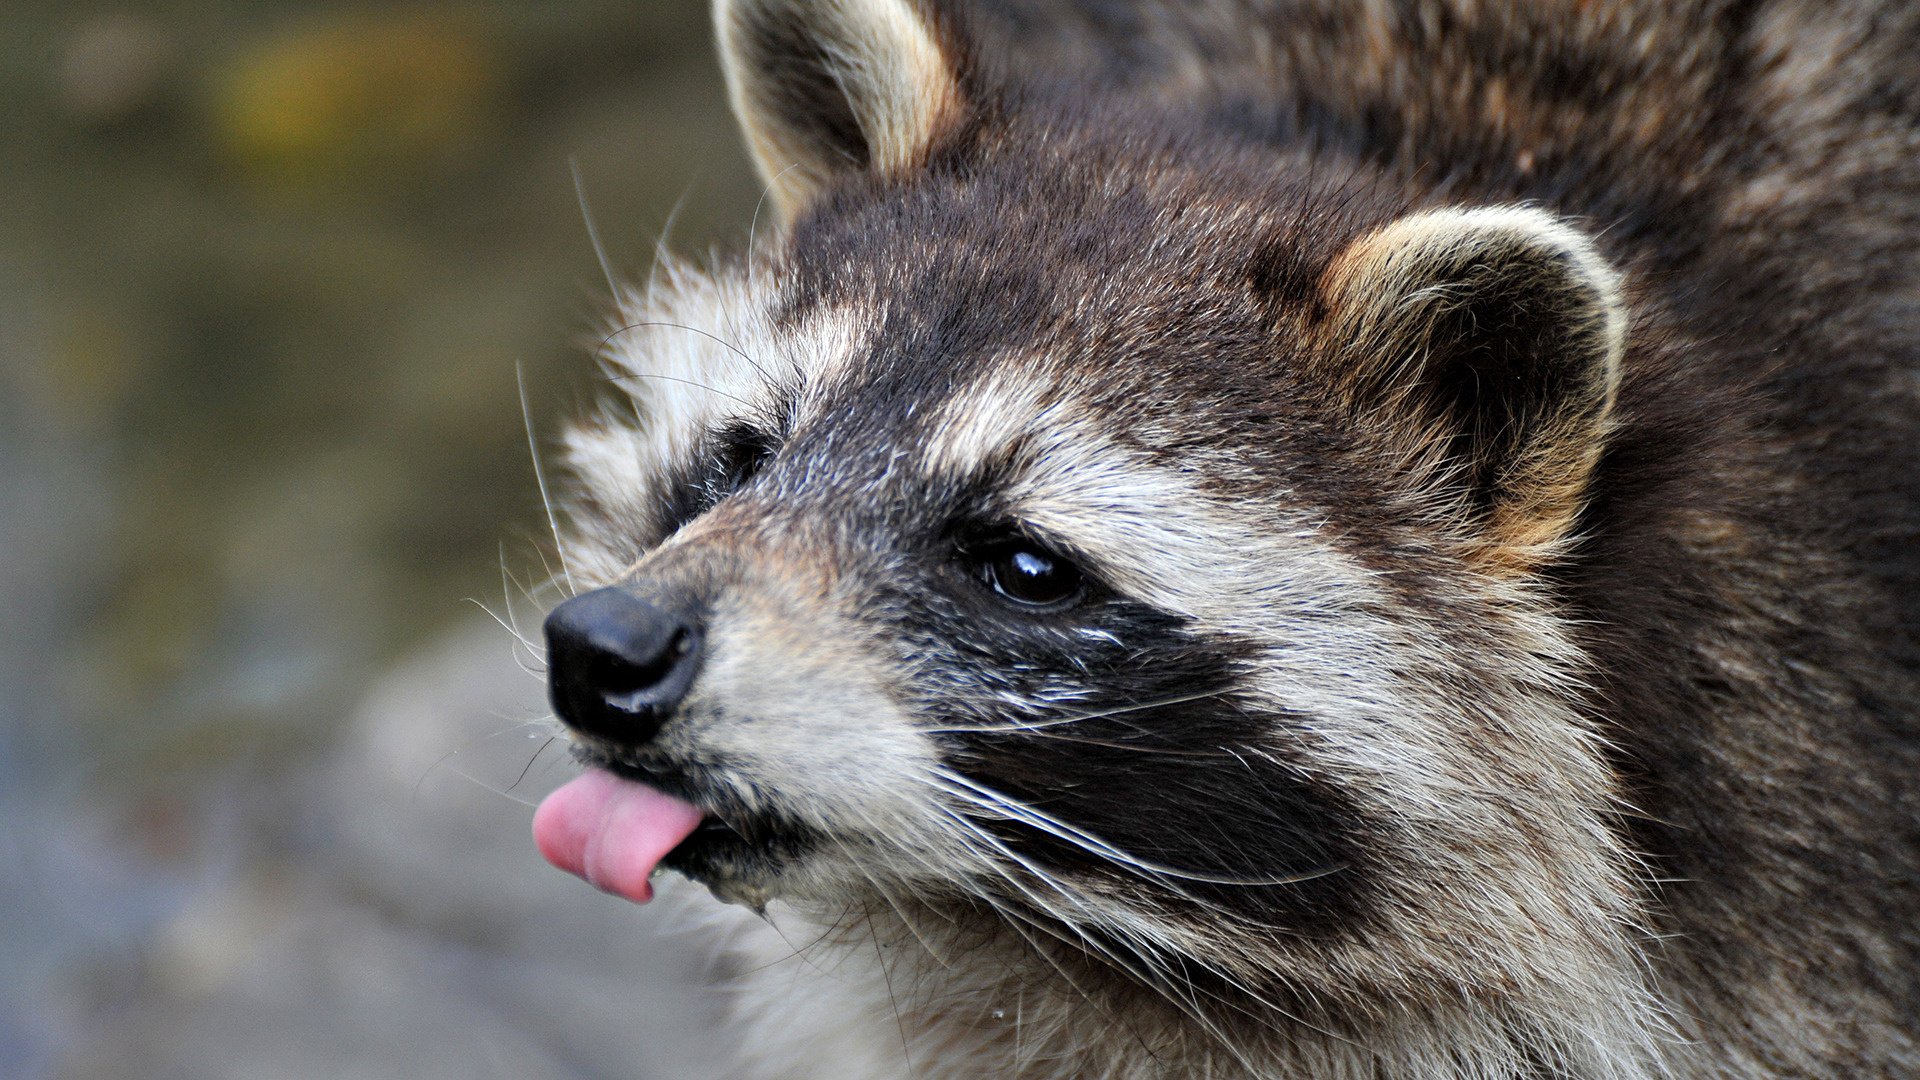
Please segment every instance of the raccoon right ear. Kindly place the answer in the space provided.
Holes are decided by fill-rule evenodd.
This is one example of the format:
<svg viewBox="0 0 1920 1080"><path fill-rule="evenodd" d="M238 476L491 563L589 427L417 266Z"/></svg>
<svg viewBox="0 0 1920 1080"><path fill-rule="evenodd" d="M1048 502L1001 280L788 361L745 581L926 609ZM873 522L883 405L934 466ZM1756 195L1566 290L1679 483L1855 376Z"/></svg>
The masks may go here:
<svg viewBox="0 0 1920 1080"><path fill-rule="evenodd" d="M783 220L792 220L835 176L862 171L891 172L911 167L962 111L962 95L950 43L943 39L941 23L917 0L716 0L714 15L731 102L770 197Z"/></svg>
<svg viewBox="0 0 1920 1080"><path fill-rule="evenodd" d="M1331 379L1352 408L1356 421L1385 436L1405 462L1476 521L1493 563L1522 568L1546 558L1570 531L1605 441L1619 379L1627 319L1620 278L1584 233L1550 214L1526 206L1419 212L1381 227L1334 258L1321 279L1322 314L1316 328Z"/></svg>

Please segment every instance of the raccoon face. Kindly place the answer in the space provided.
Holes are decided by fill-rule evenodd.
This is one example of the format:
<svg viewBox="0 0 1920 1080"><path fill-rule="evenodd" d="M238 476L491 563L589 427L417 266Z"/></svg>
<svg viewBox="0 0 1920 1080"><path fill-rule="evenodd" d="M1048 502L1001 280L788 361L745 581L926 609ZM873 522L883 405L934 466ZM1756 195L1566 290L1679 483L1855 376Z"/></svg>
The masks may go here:
<svg viewBox="0 0 1920 1080"><path fill-rule="evenodd" d="M1582 234L1537 209L1409 207L1356 174L1333 184L1231 149L1186 159L1181 135L1006 103L1014 89L984 86L950 32L902 0L830 4L737 0L720 19L734 99L782 220L778 234L711 273L674 265L619 313L609 372L627 396L570 434L573 531L563 550L579 592L548 620L553 702L594 772L544 805L537 827L550 858L636 900L657 863L699 878L728 900L921 910L998 926L1051 957L1070 952L1141 984L1306 1000L1374 1013L1487 994L1632 998L1628 862L1606 826L1611 783L1576 699L1581 667L1537 575L1566 542L1606 430L1625 329L1618 280Z"/></svg>

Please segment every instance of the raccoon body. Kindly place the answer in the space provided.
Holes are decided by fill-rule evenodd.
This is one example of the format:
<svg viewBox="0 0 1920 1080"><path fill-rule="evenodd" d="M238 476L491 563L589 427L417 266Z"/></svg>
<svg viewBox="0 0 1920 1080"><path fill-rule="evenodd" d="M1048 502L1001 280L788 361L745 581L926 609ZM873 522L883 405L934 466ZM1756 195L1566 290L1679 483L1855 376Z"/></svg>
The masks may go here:
<svg viewBox="0 0 1920 1080"><path fill-rule="evenodd" d="M1885 1077L1920 1075L1920 364L1920 9L1896 3L1102 3L720 0L716 17L734 105L769 191L749 246L705 268L670 261L617 312L607 367L623 393L570 432L569 599L547 622L553 700L591 771L542 805L535 833L552 861L639 901L662 865L774 920L787 946L738 908L739 971L745 1072L777 1076L1418 1078Z"/></svg>

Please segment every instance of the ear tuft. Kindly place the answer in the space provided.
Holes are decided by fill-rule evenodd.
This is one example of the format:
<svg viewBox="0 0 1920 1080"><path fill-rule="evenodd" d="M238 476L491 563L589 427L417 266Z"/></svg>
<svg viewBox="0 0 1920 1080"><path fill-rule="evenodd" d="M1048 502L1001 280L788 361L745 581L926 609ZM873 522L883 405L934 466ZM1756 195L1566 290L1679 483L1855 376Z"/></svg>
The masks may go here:
<svg viewBox="0 0 1920 1080"><path fill-rule="evenodd" d="M1428 474L1476 515L1499 561L1527 565L1546 557L1571 528L1604 443L1619 378L1628 319L1620 279L1585 234L1550 214L1525 206L1423 212L1397 220L1354 243L1332 262L1321 282L1329 316L1321 329L1324 362L1359 418L1411 437L1403 447L1410 461L1434 467Z"/></svg>
<svg viewBox="0 0 1920 1080"><path fill-rule="evenodd" d="M792 220L835 176L860 171L894 172L913 166L963 109L954 58L941 40L935 23L915 0L715 0L715 20L732 104L769 194L783 220Z"/></svg>

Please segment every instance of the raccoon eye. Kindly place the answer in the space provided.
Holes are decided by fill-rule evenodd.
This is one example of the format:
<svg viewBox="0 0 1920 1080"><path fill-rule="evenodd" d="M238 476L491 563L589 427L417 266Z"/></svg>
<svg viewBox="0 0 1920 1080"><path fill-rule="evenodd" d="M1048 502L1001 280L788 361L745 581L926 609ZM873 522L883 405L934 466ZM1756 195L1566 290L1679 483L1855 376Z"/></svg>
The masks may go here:
<svg viewBox="0 0 1920 1080"><path fill-rule="evenodd" d="M774 438L770 434L743 424L733 424L719 432L712 476L707 480L711 501L716 501L744 487L773 456L777 448Z"/></svg>
<svg viewBox="0 0 1920 1080"><path fill-rule="evenodd" d="M1081 593L1084 577L1072 563L1030 541L1016 540L1007 542L983 553L979 569L987 582L999 594L1019 604L1035 607L1049 607L1063 604Z"/></svg>

